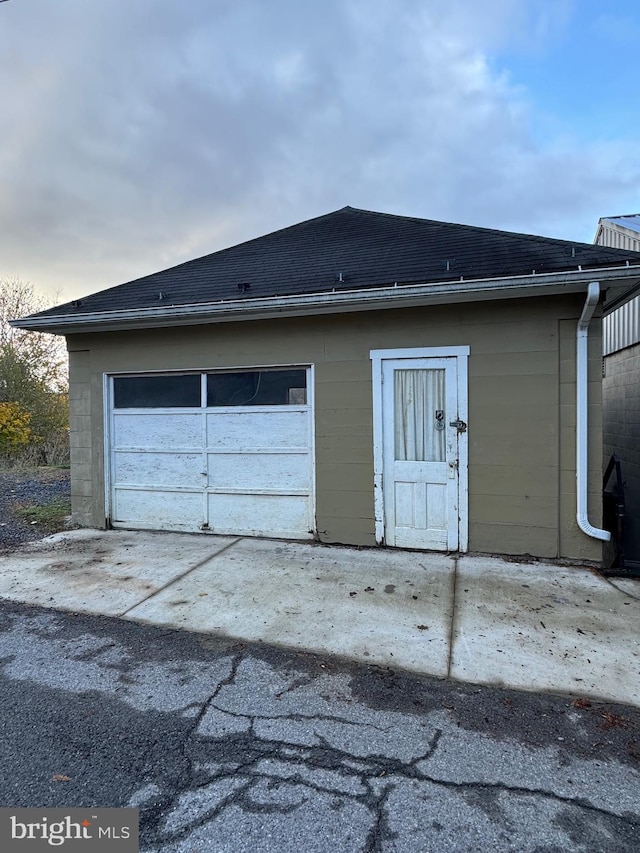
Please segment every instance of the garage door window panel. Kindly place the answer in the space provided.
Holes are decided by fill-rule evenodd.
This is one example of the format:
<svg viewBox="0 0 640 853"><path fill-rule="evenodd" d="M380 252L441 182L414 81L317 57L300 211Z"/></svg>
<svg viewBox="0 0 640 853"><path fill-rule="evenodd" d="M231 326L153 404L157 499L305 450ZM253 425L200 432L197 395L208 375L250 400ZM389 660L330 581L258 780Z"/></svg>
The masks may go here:
<svg viewBox="0 0 640 853"><path fill-rule="evenodd" d="M199 374L191 375L158 375L139 377L114 377L114 409L133 408L199 408L201 404L201 379Z"/></svg>
<svg viewBox="0 0 640 853"><path fill-rule="evenodd" d="M249 371L207 374L207 407L219 407L289 405L306 405L306 370L272 370L270 371Z"/></svg>

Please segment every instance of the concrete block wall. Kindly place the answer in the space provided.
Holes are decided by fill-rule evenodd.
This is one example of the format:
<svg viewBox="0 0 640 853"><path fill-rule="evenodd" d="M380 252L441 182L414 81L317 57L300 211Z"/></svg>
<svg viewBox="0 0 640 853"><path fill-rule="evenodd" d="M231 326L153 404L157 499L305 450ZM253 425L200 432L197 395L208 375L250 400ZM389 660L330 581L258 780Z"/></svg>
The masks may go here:
<svg viewBox="0 0 640 853"><path fill-rule="evenodd" d="M69 351L70 397L69 401L70 417L71 496L72 500L72 517L74 522L82 526L92 526L92 495L93 491L91 405L91 362L89 350Z"/></svg>
<svg viewBox="0 0 640 853"><path fill-rule="evenodd" d="M625 543L627 558L640 561L640 344L636 344L605 357L603 384L603 446L605 467L612 453L617 453L621 460L623 477L626 484L625 490L627 515Z"/></svg>

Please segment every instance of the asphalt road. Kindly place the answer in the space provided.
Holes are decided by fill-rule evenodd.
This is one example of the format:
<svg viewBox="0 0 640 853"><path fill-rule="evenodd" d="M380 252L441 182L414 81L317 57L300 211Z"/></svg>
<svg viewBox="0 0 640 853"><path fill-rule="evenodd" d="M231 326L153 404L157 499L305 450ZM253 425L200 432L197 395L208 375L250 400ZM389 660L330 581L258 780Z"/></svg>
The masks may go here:
<svg viewBox="0 0 640 853"><path fill-rule="evenodd" d="M0 805L16 807L140 807L141 850L163 853L298 853L510 851L517 853L630 853L640 850L640 711L632 708L469 686L282 650L132 624L112 619L65 614L0 601Z"/></svg>

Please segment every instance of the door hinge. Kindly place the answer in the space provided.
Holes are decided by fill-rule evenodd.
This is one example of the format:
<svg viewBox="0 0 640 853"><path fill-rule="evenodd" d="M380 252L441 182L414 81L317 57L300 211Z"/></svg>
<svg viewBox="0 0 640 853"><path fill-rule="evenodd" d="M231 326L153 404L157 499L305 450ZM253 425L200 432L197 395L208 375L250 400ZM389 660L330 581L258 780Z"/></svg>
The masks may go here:
<svg viewBox="0 0 640 853"><path fill-rule="evenodd" d="M456 428L459 433L463 433L467 431L467 424L463 420L457 419L456 421L451 421L449 425Z"/></svg>

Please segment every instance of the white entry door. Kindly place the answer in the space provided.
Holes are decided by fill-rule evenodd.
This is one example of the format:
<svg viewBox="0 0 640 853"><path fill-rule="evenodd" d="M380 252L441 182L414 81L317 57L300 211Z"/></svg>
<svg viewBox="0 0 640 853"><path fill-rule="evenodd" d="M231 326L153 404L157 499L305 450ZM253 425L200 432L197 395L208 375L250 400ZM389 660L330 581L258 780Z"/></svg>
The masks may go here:
<svg viewBox="0 0 640 853"><path fill-rule="evenodd" d="M466 416L466 400L460 400L462 386L457 355L423 357L381 358L379 370L380 421L377 438L381 448L381 474L380 481L384 542L390 546L435 550L466 550L466 534L460 537L461 515L466 517L466 490L461 496L461 454L466 484L466 424L461 417L462 412Z"/></svg>

